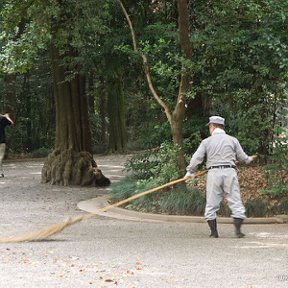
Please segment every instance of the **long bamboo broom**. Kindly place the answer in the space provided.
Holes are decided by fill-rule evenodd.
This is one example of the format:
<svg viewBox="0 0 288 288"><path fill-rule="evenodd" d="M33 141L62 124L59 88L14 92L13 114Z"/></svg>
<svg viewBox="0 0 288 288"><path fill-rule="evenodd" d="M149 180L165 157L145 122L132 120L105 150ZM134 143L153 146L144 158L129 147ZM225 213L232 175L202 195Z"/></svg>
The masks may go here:
<svg viewBox="0 0 288 288"><path fill-rule="evenodd" d="M41 230L35 231L28 234L13 236L2 238L0 238L0 243L8 243L23 242L40 241L48 238L49 237L62 231L66 228L79 222L97 216L97 214L91 213L87 213L89 214L74 216L76 217L70 217L61 223L54 224L45 228ZM100 209L100 211L105 212L113 208L118 207L124 204L143 196L160 190L168 187L185 181L185 177L172 181L162 185L134 195L128 198L113 204ZM195 177L198 177L207 173L206 169L205 171L201 171L195 174Z"/></svg>

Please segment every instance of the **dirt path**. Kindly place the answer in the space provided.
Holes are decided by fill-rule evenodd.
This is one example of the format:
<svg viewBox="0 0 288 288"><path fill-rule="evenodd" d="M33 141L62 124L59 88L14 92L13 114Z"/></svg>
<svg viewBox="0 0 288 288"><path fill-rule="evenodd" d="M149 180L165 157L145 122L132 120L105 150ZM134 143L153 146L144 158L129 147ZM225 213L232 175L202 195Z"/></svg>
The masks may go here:
<svg viewBox="0 0 288 288"><path fill-rule="evenodd" d="M41 184L41 170L43 165L43 161L35 160L22 161L4 162L5 173L5 177L0 179L0 187L1 195L0 208L2 213L1 220L1 233L7 235L14 234L16 231L21 233L32 228L37 230L37 227L48 225L60 222L66 219L66 217L80 214L84 212L76 208L78 202L102 195L107 194L107 190L93 187L69 187L55 186L47 184ZM115 156L96 156L95 158L99 167L103 172L105 176L111 179L111 181L116 181L123 176L123 164L127 156L113 155Z"/></svg>
<svg viewBox="0 0 288 288"><path fill-rule="evenodd" d="M170 288L237 287L286 288L288 281L288 263L287 259L288 247L288 224L266 225L245 225L246 239L235 239L232 225L219 224L220 239L209 239L207 225L196 223L146 223L98 216L70 227L46 241L19 243L0 243L0 288L86 288L90 287L103 288L113 287L128 288ZM78 202L107 194L108 190L95 188L63 187L40 184L42 161L5 162L6 178L0 179L1 207L0 235L4 236L20 234L33 231L51 224L62 222L66 217L86 213L76 208ZM125 156L109 156L107 157L94 157L106 176L115 181L123 176L122 170Z"/></svg>

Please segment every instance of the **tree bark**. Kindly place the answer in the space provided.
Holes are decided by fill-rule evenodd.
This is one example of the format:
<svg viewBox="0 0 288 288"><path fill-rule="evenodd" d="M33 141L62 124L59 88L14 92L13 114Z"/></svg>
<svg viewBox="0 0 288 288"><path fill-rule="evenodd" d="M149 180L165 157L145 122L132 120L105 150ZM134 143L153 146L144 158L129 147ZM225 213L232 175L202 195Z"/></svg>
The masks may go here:
<svg viewBox="0 0 288 288"><path fill-rule="evenodd" d="M192 81L192 75L191 75L183 69L182 70L180 83L176 105L174 110L172 114L172 122L171 124L173 133L173 142L179 145L181 149L178 156L178 165L180 170L184 173L186 165L183 148L183 122L185 115L185 110L186 94ZM190 40L189 33L189 16L188 5L187 0L177 0L178 16L178 28L180 40L180 44L183 56L188 60L192 60L192 44Z"/></svg>
<svg viewBox="0 0 288 288"><path fill-rule="evenodd" d="M66 72L65 65L60 65L60 57L57 48L52 45L51 52L54 86L54 90L56 109L56 130L55 149L48 157L44 164L42 171L42 182L61 185L106 185L110 184L110 180L103 175L93 158L91 148L91 137L89 124L87 98L85 92L85 86L84 77L78 74L71 80L65 79Z"/></svg>
<svg viewBox="0 0 288 288"><path fill-rule="evenodd" d="M109 148L111 152L116 153L122 153L126 151L127 143L126 121L125 112L125 103L122 84L121 83L121 79L120 77L116 79L109 79L109 85L107 85L108 92L108 96L109 130Z"/></svg>

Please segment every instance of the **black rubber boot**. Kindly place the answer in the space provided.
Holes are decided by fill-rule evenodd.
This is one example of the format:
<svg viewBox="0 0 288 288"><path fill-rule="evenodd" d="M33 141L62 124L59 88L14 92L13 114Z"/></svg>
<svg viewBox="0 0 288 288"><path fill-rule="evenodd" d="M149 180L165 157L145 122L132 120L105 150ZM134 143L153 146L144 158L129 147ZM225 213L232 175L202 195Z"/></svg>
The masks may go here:
<svg viewBox="0 0 288 288"><path fill-rule="evenodd" d="M241 238L245 237L245 234L241 232L241 226L243 222L243 219L239 218L234 218L234 222L236 235L237 238Z"/></svg>
<svg viewBox="0 0 288 288"><path fill-rule="evenodd" d="M216 219L212 220L209 220L207 221L211 231L211 233L209 237L212 238L217 238L219 237L217 229L217 224Z"/></svg>

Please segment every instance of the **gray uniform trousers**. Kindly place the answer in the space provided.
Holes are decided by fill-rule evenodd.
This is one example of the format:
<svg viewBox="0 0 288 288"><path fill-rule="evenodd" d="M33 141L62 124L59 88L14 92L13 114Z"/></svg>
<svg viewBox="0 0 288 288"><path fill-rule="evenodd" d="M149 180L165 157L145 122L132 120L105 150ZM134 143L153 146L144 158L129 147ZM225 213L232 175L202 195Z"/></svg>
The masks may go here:
<svg viewBox="0 0 288 288"><path fill-rule="evenodd" d="M237 175L237 171L233 168L215 168L209 170L207 175L206 192L205 220L213 220L217 217L216 213L220 207L220 203L225 195L227 199L228 205L232 212L231 216L234 218L238 218L245 219L245 209L241 201L239 184Z"/></svg>

